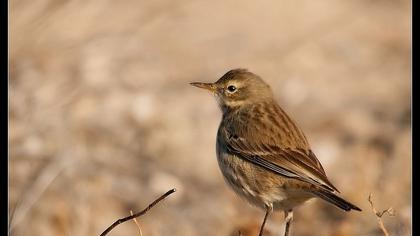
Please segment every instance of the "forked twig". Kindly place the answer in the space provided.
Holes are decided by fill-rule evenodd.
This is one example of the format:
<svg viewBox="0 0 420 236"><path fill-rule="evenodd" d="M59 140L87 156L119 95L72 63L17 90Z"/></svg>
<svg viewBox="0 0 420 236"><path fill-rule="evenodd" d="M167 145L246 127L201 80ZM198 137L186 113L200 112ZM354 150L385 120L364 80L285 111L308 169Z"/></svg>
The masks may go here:
<svg viewBox="0 0 420 236"><path fill-rule="evenodd" d="M128 216L124 218L122 218L116 221L110 226L102 233L101 232L100 236L104 236L108 234L113 228L120 224L125 222L126 221L136 218L143 215L152 208L158 203L164 199L168 197L168 196L176 191L176 189L171 189L157 199L153 202L146 208L140 212L137 213L133 215Z"/></svg>
<svg viewBox="0 0 420 236"><path fill-rule="evenodd" d="M139 231L139 235L142 236L143 236L142 233L141 227L140 226L135 217L133 220L137 227ZM132 209L131 211L130 209L130 214L133 215Z"/></svg>
<svg viewBox="0 0 420 236"><path fill-rule="evenodd" d="M380 212L377 211L374 206L373 201L373 195L374 194L370 193L368 200L371 206L373 213L376 215L380 229L381 229L385 236L389 236L389 234L385 227L383 222L382 220L382 216L386 213L390 216L394 216L395 214L394 208L390 207L387 209Z"/></svg>

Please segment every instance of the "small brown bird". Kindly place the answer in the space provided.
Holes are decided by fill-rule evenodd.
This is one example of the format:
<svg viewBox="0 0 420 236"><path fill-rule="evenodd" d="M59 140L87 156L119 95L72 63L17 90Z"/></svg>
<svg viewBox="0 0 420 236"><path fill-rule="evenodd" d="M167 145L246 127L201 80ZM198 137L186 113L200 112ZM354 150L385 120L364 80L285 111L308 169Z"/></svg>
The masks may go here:
<svg viewBox="0 0 420 236"><path fill-rule="evenodd" d="M361 211L358 207L338 196L339 191L328 179L322 165L312 151L304 134L295 123L280 107L275 101L270 87L258 76L244 69L235 69L228 72L214 83L207 83L195 82L190 85L208 90L214 94L222 111L223 115L217 134L216 148L218 163L225 180L236 193L252 204L262 208L266 211L260 230L260 235L262 235L265 223L269 214L274 210L284 210L286 220L285 235L289 235L290 227L293 216L293 209L314 197L318 197L346 211L354 210Z"/></svg>

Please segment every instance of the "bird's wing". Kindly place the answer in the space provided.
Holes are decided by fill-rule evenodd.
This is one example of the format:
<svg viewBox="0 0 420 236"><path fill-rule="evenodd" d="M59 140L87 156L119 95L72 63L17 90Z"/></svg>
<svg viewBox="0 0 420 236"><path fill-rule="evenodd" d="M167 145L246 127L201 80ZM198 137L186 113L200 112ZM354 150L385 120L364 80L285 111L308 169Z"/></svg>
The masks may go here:
<svg viewBox="0 0 420 236"><path fill-rule="evenodd" d="M221 128L220 135L222 135L228 151L237 156L283 176L293 178L322 187L331 191L338 191L336 187L329 181L322 166L314 154L309 148L295 147L292 145L285 146L281 141L281 137L273 138L266 138L272 134L278 132L282 132L278 126L272 124L269 129L266 124L260 124L264 121L254 119L252 123L244 127L233 126Z"/></svg>

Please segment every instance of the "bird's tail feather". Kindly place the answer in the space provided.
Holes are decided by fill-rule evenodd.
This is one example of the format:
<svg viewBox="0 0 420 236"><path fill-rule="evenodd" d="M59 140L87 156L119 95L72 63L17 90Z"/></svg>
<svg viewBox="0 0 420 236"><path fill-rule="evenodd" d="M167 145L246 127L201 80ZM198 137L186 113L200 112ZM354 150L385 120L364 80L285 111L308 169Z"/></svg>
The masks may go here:
<svg viewBox="0 0 420 236"><path fill-rule="evenodd" d="M354 210L361 211L362 211L360 208L329 191L321 189L317 189L319 190L312 191L312 193L326 201L333 204L338 207L346 211Z"/></svg>

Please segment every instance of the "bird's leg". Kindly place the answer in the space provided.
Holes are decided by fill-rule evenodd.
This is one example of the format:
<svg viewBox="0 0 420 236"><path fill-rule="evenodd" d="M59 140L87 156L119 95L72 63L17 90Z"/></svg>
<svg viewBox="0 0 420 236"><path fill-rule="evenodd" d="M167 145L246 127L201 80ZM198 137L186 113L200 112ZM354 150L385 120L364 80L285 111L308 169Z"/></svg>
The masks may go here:
<svg viewBox="0 0 420 236"><path fill-rule="evenodd" d="M290 230L291 224L293 220L293 211L291 208L290 210L284 211L285 215L286 226L285 227L285 232L284 236L289 236L290 234Z"/></svg>
<svg viewBox="0 0 420 236"><path fill-rule="evenodd" d="M263 234L264 227L267 219L269 215L273 209L273 207L271 203L270 205L266 205L266 211L263 222L260 229L259 236L262 236Z"/></svg>

